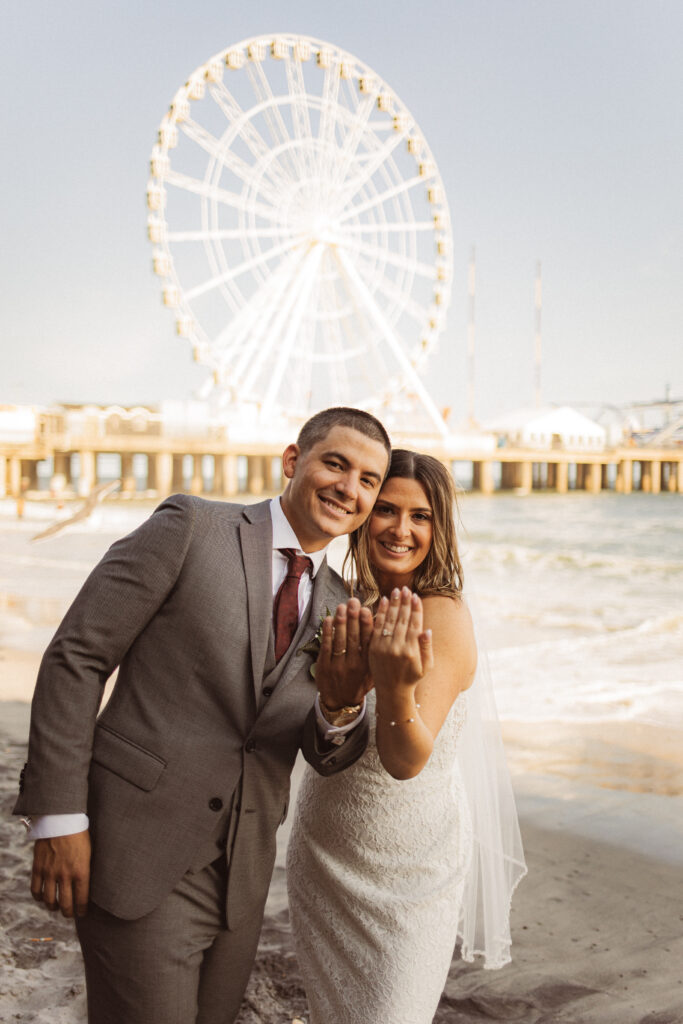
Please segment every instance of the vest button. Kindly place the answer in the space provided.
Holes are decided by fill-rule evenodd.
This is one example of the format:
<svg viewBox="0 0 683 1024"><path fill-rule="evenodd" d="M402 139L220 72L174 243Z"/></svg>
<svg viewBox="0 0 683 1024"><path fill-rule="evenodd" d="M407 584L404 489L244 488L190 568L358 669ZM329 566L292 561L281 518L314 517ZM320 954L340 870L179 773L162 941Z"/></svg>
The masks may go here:
<svg viewBox="0 0 683 1024"><path fill-rule="evenodd" d="M271 696L273 692L273 688L271 687L264 687L263 691L262 691L264 696L266 697L270 697Z"/></svg>
<svg viewBox="0 0 683 1024"><path fill-rule="evenodd" d="M221 810L223 806L223 801L218 797L214 797L209 800L208 806L211 810L216 812Z"/></svg>
<svg viewBox="0 0 683 1024"><path fill-rule="evenodd" d="M245 743L245 748L246 752L252 752L257 749L257 745L255 739L250 739Z"/></svg>

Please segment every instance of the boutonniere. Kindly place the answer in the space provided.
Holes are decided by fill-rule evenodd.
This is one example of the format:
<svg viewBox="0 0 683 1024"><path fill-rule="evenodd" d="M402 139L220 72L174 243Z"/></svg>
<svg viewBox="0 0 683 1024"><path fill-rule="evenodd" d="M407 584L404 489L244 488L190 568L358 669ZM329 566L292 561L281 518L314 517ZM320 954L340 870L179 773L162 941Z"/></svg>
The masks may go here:
<svg viewBox="0 0 683 1024"><path fill-rule="evenodd" d="M315 664L320 651L322 642L323 624L325 618L331 615L329 608L326 608L325 614L320 616L318 628L314 636L299 649L298 653L303 653L310 654L314 659L308 670L312 678L315 678Z"/></svg>

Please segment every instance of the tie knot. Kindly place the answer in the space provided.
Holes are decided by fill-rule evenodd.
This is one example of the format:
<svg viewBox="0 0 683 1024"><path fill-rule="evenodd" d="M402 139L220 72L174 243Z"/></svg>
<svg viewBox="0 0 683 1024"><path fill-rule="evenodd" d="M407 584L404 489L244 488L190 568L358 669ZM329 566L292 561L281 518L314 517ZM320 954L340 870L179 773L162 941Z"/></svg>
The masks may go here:
<svg viewBox="0 0 683 1024"><path fill-rule="evenodd" d="M307 555L299 554L293 549L287 548L285 549L279 549L284 556L288 559L287 572L287 576L299 579L307 569L312 571L313 567L312 561Z"/></svg>

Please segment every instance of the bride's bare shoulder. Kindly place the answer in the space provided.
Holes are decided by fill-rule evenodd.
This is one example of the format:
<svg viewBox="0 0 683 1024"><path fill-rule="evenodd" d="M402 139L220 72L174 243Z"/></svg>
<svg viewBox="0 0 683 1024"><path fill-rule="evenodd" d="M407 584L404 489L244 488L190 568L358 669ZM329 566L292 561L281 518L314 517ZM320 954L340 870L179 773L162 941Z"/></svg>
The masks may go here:
<svg viewBox="0 0 683 1024"><path fill-rule="evenodd" d="M460 664L465 666L465 676L473 675L477 661L476 645L472 618L466 602L459 596L433 594L422 597L424 629L432 629L435 655L440 653L448 659L457 653Z"/></svg>
<svg viewBox="0 0 683 1024"><path fill-rule="evenodd" d="M472 628L471 614L467 605L460 595L432 594L427 594L422 597L422 602L425 622L428 618L436 623L452 626L457 624L462 628Z"/></svg>

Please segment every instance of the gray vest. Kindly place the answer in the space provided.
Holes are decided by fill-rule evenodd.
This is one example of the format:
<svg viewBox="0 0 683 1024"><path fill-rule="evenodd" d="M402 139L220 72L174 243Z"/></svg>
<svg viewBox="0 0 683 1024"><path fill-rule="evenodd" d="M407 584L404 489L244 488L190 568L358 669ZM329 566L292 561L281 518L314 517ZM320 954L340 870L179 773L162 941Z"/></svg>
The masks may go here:
<svg viewBox="0 0 683 1024"><path fill-rule="evenodd" d="M218 858L226 857L229 864L236 825L239 817L241 781L241 777L231 799L224 808L212 836L198 850L188 870L191 874L198 872ZM269 636L262 680L261 697L256 712L256 719L272 698L280 678L289 660L297 651L310 631L309 622L312 602L310 599L300 620L293 641L285 655L276 663L274 647L274 633L272 622ZM235 807L239 813L232 814Z"/></svg>

